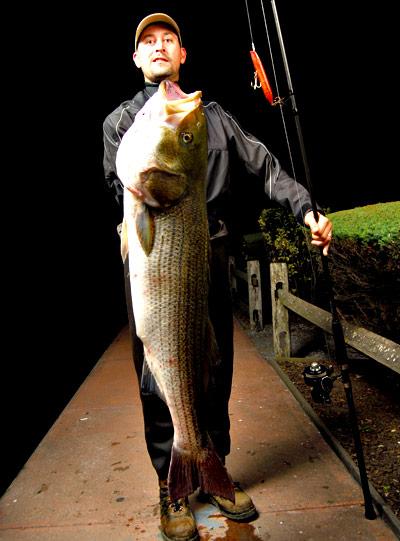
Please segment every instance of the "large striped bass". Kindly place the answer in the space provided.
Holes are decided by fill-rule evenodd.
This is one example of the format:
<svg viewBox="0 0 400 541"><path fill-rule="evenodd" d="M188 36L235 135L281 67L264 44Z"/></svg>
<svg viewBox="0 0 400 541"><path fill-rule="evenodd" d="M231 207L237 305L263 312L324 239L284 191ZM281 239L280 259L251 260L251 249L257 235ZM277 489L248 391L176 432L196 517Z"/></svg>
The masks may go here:
<svg viewBox="0 0 400 541"><path fill-rule="evenodd" d="M168 479L169 494L173 500L189 495L199 487L205 492L234 500L234 488L229 475L215 451L205 428L206 420L204 410L205 388L209 371L208 367L217 354L214 332L208 316L209 242L205 194L205 184L207 168L207 131L200 91L184 94L177 84L166 80L161 83L158 90L138 113L133 124L124 135L118 150L116 162L118 175L124 186L124 219L121 237L122 257L129 257L132 302L137 333L144 346L145 359L169 408L174 428L174 437Z"/></svg>

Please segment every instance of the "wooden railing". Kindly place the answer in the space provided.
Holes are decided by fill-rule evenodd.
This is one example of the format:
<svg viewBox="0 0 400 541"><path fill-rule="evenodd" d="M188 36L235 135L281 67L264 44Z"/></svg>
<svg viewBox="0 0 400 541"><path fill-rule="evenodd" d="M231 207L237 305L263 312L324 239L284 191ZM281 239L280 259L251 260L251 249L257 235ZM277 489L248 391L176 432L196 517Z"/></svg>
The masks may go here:
<svg viewBox="0 0 400 541"><path fill-rule="evenodd" d="M332 317L330 313L293 295L289 290L287 267L285 263L270 263L270 270L273 336L273 346L276 357L291 357L291 346L289 316L289 311L293 312L332 335ZM393 341L358 326L342 321L345 343L355 349L400 374L400 345ZM251 327L256 330L263 329L262 295L259 260L247 261L247 273L234 271L234 276L247 281L249 294L249 316Z"/></svg>

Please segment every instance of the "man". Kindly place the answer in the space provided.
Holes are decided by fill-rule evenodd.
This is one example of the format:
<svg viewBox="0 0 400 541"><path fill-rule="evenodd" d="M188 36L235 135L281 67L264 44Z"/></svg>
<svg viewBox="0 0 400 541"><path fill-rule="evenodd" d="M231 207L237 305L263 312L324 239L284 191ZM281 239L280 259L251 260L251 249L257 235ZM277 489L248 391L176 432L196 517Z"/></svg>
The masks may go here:
<svg viewBox="0 0 400 541"><path fill-rule="evenodd" d="M278 161L259 140L243 131L234 119L215 102L204 102L204 109L207 121L208 147L207 205L212 253L210 268L211 278L209 301L210 318L214 326L222 362L218 366L218 373L214 374L216 393L209 399L209 412L208 431L220 457L224 461L230 450L228 402L231 390L233 358L233 321L228 268L228 228L226 218L229 201L227 195L230 183L229 164L233 153L242 161L248 170L264 180L265 191L269 198L290 209L298 220L311 228L312 244L322 247L326 256L331 238L332 223L325 217L320 215L317 223L314 218L309 194L305 188L297 184L280 166ZM132 124L137 113L148 99L157 91L158 85L163 79L178 81L180 68L186 61L187 53L183 46L179 27L171 17L162 13L155 13L144 18L137 27L133 60L144 76L145 86L133 99L124 102L105 119L104 126L104 169L107 183L116 190L117 197L122 199L123 187L116 173L115 158L122 136ZM125 287L135 366L141 386L141 391L147 448L153 465L158 475L160 490L161 533L166 541L193 541L198 538L196 523L187 498L172 502L168 495L167 480L173 434L173 427L167 406L157 395L150 392L144 382L149 380L148 368L144 361L142 344L136 335L132 307L128 265L125 263ZM258 514L249 496L235 483L235 503L210 494L200 494L199 497L216 505L222 514L234 520L250 520Z"/></svg>

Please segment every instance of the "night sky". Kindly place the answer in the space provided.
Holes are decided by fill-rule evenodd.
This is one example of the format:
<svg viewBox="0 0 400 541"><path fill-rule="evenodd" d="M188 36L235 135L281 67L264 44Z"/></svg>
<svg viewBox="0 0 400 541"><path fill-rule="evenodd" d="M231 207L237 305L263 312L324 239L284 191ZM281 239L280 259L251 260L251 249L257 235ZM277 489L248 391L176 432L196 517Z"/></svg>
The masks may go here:
<svg viewBox="0 0 400 541"><path fill-rule="evenodd" d="M251 42L244 0L227 2L225 13L218 2L131 1L128 5L116 1L88 12L69 2L40 13L37 6L25 8L13 18L12 71L7 89L13 93L3 105L3 134L8 142L3 183L7 214L6 243L9 248L6 287L10 299L6 306L6 347L10 352L4 360L3 425L6 445L2 489L8 486L126 320L116 225L121 213L104 183L102 165L102 123L107 114L142 88L142 76L131 60L136 23L149 12L164 11L173 16L180 26L189 57L181 72L181 87L186 92L202 89L205 100L216 100L237 118L243 128L260 138L290 171L279 107L270 107L260 90L252 90L253 69L249 53ZM396 37L391 21L396 20L392 5L370 6L363 2L276 1L308 156L315 198L325 207L334 210L399 199L397 132ZM239 177L235 211L245 233L253 231L260 208L269 204L255 178ZM276 93L260 1L248 0L254 41ZM263 2L272 43L280 96L288 96L270 3ZM298 144L288 101L284 112L295 153ZM301 168L296 173L299 182L306 182Z"/></svg>

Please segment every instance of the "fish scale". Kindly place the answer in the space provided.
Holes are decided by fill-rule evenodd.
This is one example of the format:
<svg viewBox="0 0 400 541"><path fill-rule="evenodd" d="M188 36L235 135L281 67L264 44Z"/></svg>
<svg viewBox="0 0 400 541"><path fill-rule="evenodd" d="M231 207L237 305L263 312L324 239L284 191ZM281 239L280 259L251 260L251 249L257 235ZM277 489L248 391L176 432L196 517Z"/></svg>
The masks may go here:
<svg viewBox="0 0 400 541"><path fill-rule="evenodd" d="M138 329L138 333L146 336L145 343L151 344L151 353L147 357L148 363L167 401L174 423L177 444L182 448L190 448L199 431L197 426L193 426L195 416L190 410L193 404L193 391L188 395L193 386L190 382L198 377L201 359L204 354L202 350L207 312L207 254L208 240L204 227L199 226L205 219L193 203L197 198L186 199L180 204L155 218L155 228L163 231L162 236L156 238L152 252L144 262L144 280L143 288L149 292L147 301L149 320L146 324L146 330ZM171 366L170 358L182 359L184 366ZM183 234L189 223L193 231L191 236ZM134 269L137 251L131 263ZM153 314L158 314L158 321L153 320ZM196 307L192 299L198 300ZM139 290L133 283L134 290ZM184 431L179 427L186 426ZM155 375L162 371L163 375ZM156 351L158 357L154 359Z"/></svg>

